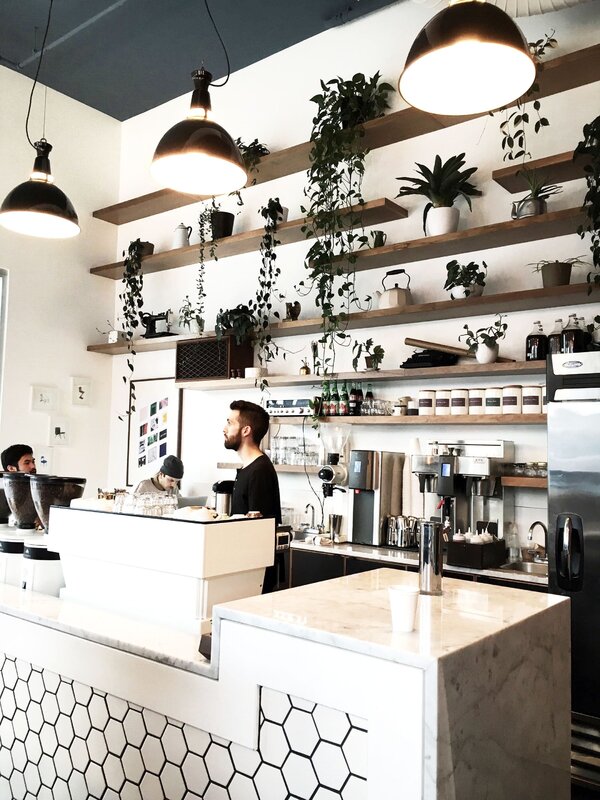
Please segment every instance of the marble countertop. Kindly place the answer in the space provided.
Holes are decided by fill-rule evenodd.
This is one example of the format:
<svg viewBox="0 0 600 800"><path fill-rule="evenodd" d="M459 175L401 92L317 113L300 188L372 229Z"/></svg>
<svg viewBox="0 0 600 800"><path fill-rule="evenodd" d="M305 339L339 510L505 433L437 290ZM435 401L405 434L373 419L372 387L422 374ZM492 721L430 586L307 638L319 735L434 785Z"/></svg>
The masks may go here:
<svg viewBox="0 0 600 800"><path fill-rule="evenodd" d="M388 564L394 564L418 567L418 552L401 550L393 548L370 546L348 542L330 545L314 544L300 540L294 540L291 545L292 549L358 558L379 562L382 567ZM478 569L448 565L444 562L444 573L456 573L500 579L504 581L539 585L544 586L549 585L547 577L520 572L502 568L488 569Z"/></svg>
<svg viewBox="0 0 600 800"><path fill-rule="evenodd" d="M0 612L91 641L159 662L169 666L209 677L216 677L216 666L207 661L198 651L199 635L177 630L164 626L102 610L74 602L35 592L29 592L13 586L0 584Z"/></svg>
<svg viewBox="0 0 600 800"><path fill-rule="evenodd" d="M424 667L487 637L495 635L537 614L542 614L558 603L567 602L567 598L541 593L525 592L517 588L487 585L444 577L442 597L419 596L416 630L409 633L392 632L388 588L392 584L418 585L418 574L389 569L381 569L215 606L214 624L229 620L413 666Z"/></svg>

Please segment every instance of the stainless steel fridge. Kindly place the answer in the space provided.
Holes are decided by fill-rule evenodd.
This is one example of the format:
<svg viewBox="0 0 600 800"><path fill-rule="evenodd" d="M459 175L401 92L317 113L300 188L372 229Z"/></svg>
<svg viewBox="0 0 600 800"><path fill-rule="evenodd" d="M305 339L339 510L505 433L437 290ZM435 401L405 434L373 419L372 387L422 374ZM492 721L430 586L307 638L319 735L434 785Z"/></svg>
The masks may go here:
<svg viewBox="0 0 600 800"><path fill-rule="evenodd" d="M573 737L573 773L580 772L582 783L600 785L600 352L579 353L549 356L547 374L548 424L548 530L549 592L571 597L571 634Z"/></svg>

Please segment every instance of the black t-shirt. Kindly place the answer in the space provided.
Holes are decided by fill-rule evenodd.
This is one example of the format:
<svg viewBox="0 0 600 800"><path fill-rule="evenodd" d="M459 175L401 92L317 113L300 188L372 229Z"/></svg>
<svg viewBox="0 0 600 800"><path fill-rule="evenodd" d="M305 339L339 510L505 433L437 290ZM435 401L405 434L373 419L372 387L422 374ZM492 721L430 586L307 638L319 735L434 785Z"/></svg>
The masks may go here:
<svg viewBox="0 0 600 800"><path fill-rule="evenodd" d="M260 511L264 517L274 517L277 524L281 524L281 510L278 478L275 470L269 458L263 454L252 462L248 466L238 470L233 490L232 501L232 514L244 514L250 511Z"/></svg>

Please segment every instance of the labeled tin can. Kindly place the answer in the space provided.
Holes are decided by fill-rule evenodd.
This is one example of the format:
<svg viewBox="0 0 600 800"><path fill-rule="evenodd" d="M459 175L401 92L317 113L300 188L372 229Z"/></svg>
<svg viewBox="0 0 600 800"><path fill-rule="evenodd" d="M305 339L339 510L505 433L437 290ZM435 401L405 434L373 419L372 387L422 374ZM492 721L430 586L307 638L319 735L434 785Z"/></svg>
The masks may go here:
<svg viewBox="0 0 600 800"><path fill-rule="evenodd" d="M502 413L502 408L503 392L502 388L495 387L485 389L485 413L490 415Z"/></svg>
<svg viewBox="0 0 600 800"><path fill-rule="evenodd" d="M475 388L477 389L469 389L468 411L469 415L483 415L485 410L484 406L485 396L485 389Z"/></svg>
<svg viewBox="0 0 600 800"><path fill-rule="evenodd" d="M522 387L519 385L512 385L503 388L502 393L502 414L522 414Z"/></svg>
<svg viewBox="0 0 600 800"><path fill-rule="evenodd" d="M420 390L418 393L418 412L420 416L435 415L435 404L436 392L432 390Z"/></svg>
<svg viewBox="0 0 600 800"><path fill-rule="evenodd" d="M469 389L451 389L450 411L451 415L464 415L468 414Z"/></svg>
<svg viewBox="0 0 600 800"><path fill-rule="evenodd" d="M540 414L542 411L542 386L527 386L522 388L522 414Z"/></svg>
<svg viewBox="0 0 600 800"><path fill-rule="evenodd" d="M435 409L435 415L445 416L450 415L451 411L451 390L436 390Z"/></svg>

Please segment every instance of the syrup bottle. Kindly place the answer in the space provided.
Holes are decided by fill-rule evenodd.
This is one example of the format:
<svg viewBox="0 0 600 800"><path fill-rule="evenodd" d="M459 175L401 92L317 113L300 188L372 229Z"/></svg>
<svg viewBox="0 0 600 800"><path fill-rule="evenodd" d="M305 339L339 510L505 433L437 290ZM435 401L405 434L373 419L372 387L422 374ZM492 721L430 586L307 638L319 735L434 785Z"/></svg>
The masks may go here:
<svg viewBox="0 0 600 800"><path fill-rule="evenodd" d="M533 323L533 329L526 339L526 361L545 360L548 352L548 338L544 333L540 320Z"/></svg>
<svg viewBox="0 0 600 800"><path fill-rule="evenodd" d="M563 352L562 347L562 341L563 321L561 317L555 321L555 327L548 337L548 352L551 354L559 354Z"/></svg>

